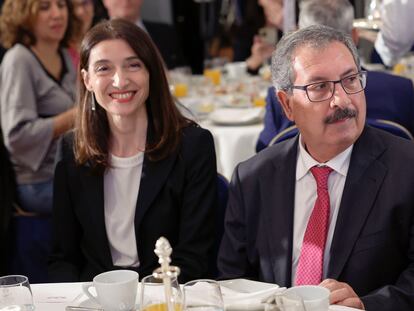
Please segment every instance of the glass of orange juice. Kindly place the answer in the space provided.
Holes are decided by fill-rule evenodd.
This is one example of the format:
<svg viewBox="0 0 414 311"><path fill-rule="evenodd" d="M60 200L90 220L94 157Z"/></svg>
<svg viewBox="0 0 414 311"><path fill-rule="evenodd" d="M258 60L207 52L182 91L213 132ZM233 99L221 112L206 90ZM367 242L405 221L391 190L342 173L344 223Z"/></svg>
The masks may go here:
<svg viewBox="0 0 414 311"><path fill-rule="evenodd" d="M183 82L178 83L174 84L174 95L177 97L184 97L188 95L188 84Z"/></svg>
<svg viewBox="0 0 414 311"><path fill-rule="evenodd" d="M149 275L141 280L140 307L140 311L168 311L167 303L164 285L162 279L158 279L151 275ZM170 300L175 311L183 311L182 304L182 296L179 284L176 278L171 278L171 295Z"/></svg>
<svg viewBox="0 0 414 311"><path fill-rule="evenodd" d="M210 69L205 69L203 73L204 76L210 80L213 84L214 85L220 85L221 81L221 70L218 68L212 68Z"/></svg>
<svg viewBox="0 0 414 311"><path fill-rule="evenodd" d="M220 286L217 281L206 279L201 279L188 282L183 286L184 302L184 311L224 311L224 305L222 296Z"/></svg>

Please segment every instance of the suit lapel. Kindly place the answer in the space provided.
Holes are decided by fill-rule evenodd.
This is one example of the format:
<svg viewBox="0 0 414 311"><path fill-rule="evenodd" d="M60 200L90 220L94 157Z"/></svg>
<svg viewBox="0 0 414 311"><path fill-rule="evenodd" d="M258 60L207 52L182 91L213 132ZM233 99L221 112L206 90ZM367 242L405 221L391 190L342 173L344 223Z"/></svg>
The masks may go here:
<svg viewBox="0 0 414 311"><path fill-rule="evenodd" d="M143 218L145 213L165 183L175 162L178 155L175 151L173 154L162 160L156 162L150 161L145 154L144 160L137 203L137 207L135 215L135 227L136 235L138 232L138 228Z"/></svg>
<svg viewBox="0 0 414 311"><path fill-rule="evenodd" d="M89 218L96 234L97 239L96 243L100 244L99 250L102 252L98 255L105 263L105 267L113 266L111 253L109 247L109 241L106 232L104 210L104 188L103 175L93 173L88 165L87 165L82 168L84 173L82 174L81 183L83 183L83 189L85 189L86 199L88 202Z"/></svg>
<svg viewBox="0 0 414 311"><path fill-rule="evenodd" d="M283 146L279 145L272 148L280 148L280 154L274 158L272 169L267 170L266 175L261 177L260 184L261 192L261 197L268 197L262 208L268 243L270 251L271 261L273 266L274 280L277 284L288 286L291 284L292 243L293 237L293 220L295 179L298 136L296 138L288 141ZM272 202L275 204L268 204Z"/></svg>
<svg viewBox="0 0 414 311"><path fill-rule="evenodd" d="M330 261L328 271L328 277L337 279L341 273L363 228L365 222L374 203L378 192L386 174L386 167L376 159L385 151L385 147L381 141L375 134L371 128L366 127L361 136L355 144L352 153L350 165L343 193L330 252Z"/></svg>

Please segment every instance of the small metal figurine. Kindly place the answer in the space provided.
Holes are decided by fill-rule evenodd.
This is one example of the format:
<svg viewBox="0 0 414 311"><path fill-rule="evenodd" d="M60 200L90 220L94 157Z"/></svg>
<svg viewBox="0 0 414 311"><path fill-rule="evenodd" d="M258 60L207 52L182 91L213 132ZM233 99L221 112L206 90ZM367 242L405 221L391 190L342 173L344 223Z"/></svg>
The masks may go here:
<svg viewBox="0 0 414 311"><path fill-rule="evenodd" d="M153 271L153 276L158 279L162 279L164 284L165 296L167 307L167 311L175 311L173 297L172 293L171 280L173 278L177 278L180 273L179 267L175 266L170 266L171 259L170 256L172 252L172 249L168 240L164 237L160 237L155 244L155 248L154 252L159 258L158 262L159 262L161 266Z"/></svg>

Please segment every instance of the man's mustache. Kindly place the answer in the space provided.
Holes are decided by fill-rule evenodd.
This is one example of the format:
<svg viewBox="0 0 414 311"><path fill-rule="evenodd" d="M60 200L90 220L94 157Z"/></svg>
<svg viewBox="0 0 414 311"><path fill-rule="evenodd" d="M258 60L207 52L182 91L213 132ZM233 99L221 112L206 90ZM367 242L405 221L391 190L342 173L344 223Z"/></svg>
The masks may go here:
<svg viewBox="0 0 414 311"><path fill-rule="evenodd" d="M339 108L335 110L333 114L325 118L324 122L327 124L331 124L347 118L352 118L357 116L357 111L349 108L345 108L343 109Z"/></svg>

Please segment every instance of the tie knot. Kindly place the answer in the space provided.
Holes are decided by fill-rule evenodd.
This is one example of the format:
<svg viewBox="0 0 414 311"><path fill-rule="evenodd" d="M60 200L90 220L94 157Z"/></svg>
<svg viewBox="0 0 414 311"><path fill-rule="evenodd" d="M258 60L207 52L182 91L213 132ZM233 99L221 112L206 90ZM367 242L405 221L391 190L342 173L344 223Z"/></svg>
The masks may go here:
<svg viewBox="0 0 414 311"><path fill-rule="evenodd" d="M315 166L310 169L310 170L316 181L318 190L319 189L321 188L323 189L327 189L327 183L329 175L333 170L333 169L327 166L322 166L320 167L316 166Z"/></svg>

